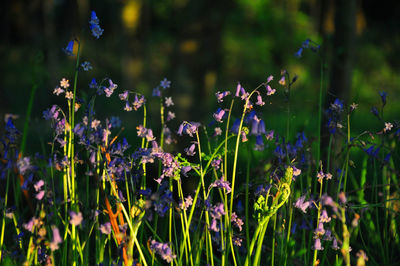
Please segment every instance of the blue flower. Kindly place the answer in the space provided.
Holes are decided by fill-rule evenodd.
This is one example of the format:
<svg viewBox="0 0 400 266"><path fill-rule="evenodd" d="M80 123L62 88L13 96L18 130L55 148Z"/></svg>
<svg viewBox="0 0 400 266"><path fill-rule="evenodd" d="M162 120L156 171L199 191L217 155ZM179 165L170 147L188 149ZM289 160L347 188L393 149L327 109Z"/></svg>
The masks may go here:
<svg viewBox="0 0 400 266"><path fill-rule="evenodd" d="M92 35L98 39L103 34L104 30L100 27L99 22L99 20L94 10L93 12L92 10L91 14L91 18L89 22L91 33L92 31Z"/></svg>
<svg viewBox="0 0 400 266"><path fill-rule="evenodd" d="M379 93L381 97L383 107L384 106L386 105L386 101L387 93L385 91L382 91L380 92Z"/></svg>
<svg viewBox="0 0 400 266"><path fill-rule="evenodd" d="M170 88L171 82L172 81L170 81L165 78L160 82L160 86L164 89Z"/></svg>
<svg viewBox="0 0 400 266"><path fill-rule="evenodd" d="M73 52L74 40L71 40L68 44L66 48L63 48L63 50L68 56L72 56L74 55Z"/></svg>
<svg viewBox="0 0 400 266"><path fill-rule="evenodd" d="M92 69L92 67L90 63L91 62L86 61L82 63L81 66L82 67L84 71L88 71Z"/></svg>

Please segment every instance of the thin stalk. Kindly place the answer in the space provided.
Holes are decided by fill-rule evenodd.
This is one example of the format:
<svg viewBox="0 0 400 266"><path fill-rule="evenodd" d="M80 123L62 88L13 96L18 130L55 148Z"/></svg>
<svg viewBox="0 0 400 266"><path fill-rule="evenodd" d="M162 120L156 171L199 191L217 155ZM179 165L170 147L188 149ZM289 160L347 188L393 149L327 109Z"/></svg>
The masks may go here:
<svg viewBox="0 0 400 266"><path fill-rule="evenodd" d="M9 179L10 172L8 169L7 173L6 188L5 192L4 205L2 221L1 233L0 240L0 263L2 259L2 253L4 240L5 224L6 212L8 200L9 181Z"/></svg>

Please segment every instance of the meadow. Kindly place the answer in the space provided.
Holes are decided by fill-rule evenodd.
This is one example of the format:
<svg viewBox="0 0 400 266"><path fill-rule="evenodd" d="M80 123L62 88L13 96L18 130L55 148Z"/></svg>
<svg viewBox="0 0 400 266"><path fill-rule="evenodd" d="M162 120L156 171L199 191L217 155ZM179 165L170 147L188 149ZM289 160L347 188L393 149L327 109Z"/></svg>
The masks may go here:
<svg viewBox="0 0 400 266"><path fill-rule="evenodd" d="M79 37L73 37L63 49L65 56L73 59L74 76L68 77L60 72L59 83L49 92L63 104L44 107L43 118L52 132L48 153L26 151L27 134L35 88L31 92L24 127L16 128L13 114L6 116L4 134L1 138L0 183L0 261L2 265L284 265L398 265L400 261L400 229L399 156L400 126L399 121L385 120L385 105L394 104L387 92L381 91L376 96L377 101L363 121L354 121L362 102L346 102L337 98L325 109L324 69L322 60L317 111L311 115L309 129L296 133L291 106L295 100L290 92L299 77L286 70L262 76L258 87L248 88L232 81L233 87L215 91L216 110L210 111L206 121L178 121L176 126L176 105L170 91L175 83L163 77L156 81L150 96L120 87L112 77L91 78L90 85L80 82L80 76L88 77L93 67L90 62L82 60L85 50ZM293 57L319 56L321 46L308 38L299 47ZM96 14L93 10L88 18L87 33L100 42L104 31ZM282 112L278 117L269 117L263 111L277 94L283 95ZM98 102L114 99L120 104L104 119L97 118ZM126 139L125 122L136 127L136 139ZM140 114L140 120L125 121L119 118L122 112ZM372 129L366 121L372 121L379 126L379 130ZM158 111L158 115L148 112L150 105ZM270 127L278 122L283 131ZM358 122L357 130L352 129L353 122ZM298 114L300 121L306 114Z"/></svg>

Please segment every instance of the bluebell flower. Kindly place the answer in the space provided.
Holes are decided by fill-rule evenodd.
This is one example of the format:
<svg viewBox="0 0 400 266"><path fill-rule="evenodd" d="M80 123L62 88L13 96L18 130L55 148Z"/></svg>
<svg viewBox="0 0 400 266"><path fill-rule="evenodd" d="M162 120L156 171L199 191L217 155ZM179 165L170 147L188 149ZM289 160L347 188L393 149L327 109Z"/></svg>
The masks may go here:
<svg viewBox="0 0 400 266"><path fill-rule="evenodd" d="M387 93L384 91L383 91L379 92L379 93L381 97L382 102L382 106L385 106L386 105L386 101Z"/></svg>
<svg viewBox="0 0 400 266"><path fill-rule="evenodd" d="M170 88L171 82L172 81L170 81L165 78L160 82L160 87L162 87L164 89Z"/></svg>
<svg viewBox="0 0 400 266"><path fill-rule="evenodd" d="M81 66L82 67L84 71L88 71L92 69L92 67L90 63L91 62L86 61L82 63Z"/></svg>
<svg viewBox="0 0 400 266"><path fill-rule="evenodd" d="M89 87L93 89L98 87L98 85L95 78L94 77L89 85Z"/></svg>
<svg viewBox="0 0 400 266"><path fill-rule="evenodd" d="M99 19L98 19L96 14L95 11L92 11L91 14L91 20L89 21L90 29L92 33L92 34L95 38L99 39L99 37L103 34L104 30L100 27L99 23Z"/></svg>
<svg viewBox="0 0 400 266"><path fill-rule="evenodd" d="M238 117L234 122L232 127L231 127L230 131L235 134L238 134L240 124L240 120L241 121Z"/></svg>
<svg viewBox="0 0 400 266"><path fill-rule="evenodd" d="M381 119L379 115L379 111L378 110L374 105L371 109L371 113L377 117L379 119Z"/></svg>
<svg viewBox="0 0 400 266"><path fill-rule="evenodd" d="M73 55L74 40L71 40L68 44L66 48L63 48L63 51L69 56L73 56L74 54Z"/></svg>
<svg viewBox="0 0 400 266"><path fill-rule="evenodd" d="M161 97L161 92L159 88L157 87L153 89L152 96L155 97Z"/></svg>
<svg viewBox="0 0 400 266"><path fill-rule="evenodd" d="M303 48L304 47L300 47L296 53L294 55L295 57L300 58L302 56Z"/></svg>

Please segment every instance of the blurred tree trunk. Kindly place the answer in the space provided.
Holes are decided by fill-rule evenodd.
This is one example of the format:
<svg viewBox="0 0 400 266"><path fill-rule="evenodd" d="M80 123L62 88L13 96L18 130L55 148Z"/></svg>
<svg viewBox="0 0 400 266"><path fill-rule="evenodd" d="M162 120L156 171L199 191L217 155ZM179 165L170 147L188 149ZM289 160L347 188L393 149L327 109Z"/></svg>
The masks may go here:
<svg viewBox="0 0 400 266"><path fill-rule="evenodd" d="M333 38L333 51L329 89L328 100L334 100L334 98L339 98L343 100L348 104L351 87L353 54L355 46L355 37L356 7L356 1L342 0L337 0L335 3L335 30Z"/></svg>
<svg viewBox="0 0 400 266"><path fill-rule="evenodd" d="M327 47L323 50L325 61L329 65L330 72L325 74L328 78L328 90L324 110L328 109L331 103L337 98L343 100L345 105L349 105L351 90L353 57L356 37L356 1L340 0L334 1L323 1L324 3L321 7L321 15L326 17L323 21L321 18L322 27L321 31L324 31L324 45ZM331 163L329 171L336 169L335 160L334 159L339 151L336 147L343 140L336 134L332 144ZM321 147L328 147L330 135L327 126L327 118L325 115L321 126L322 138L322 143ZM330 38L330 33L333 33L332 39L332 43L329 42ZM332 23L332 14L334 11L334 23ZM327 159L327 153L321 158Z"/></svg>

